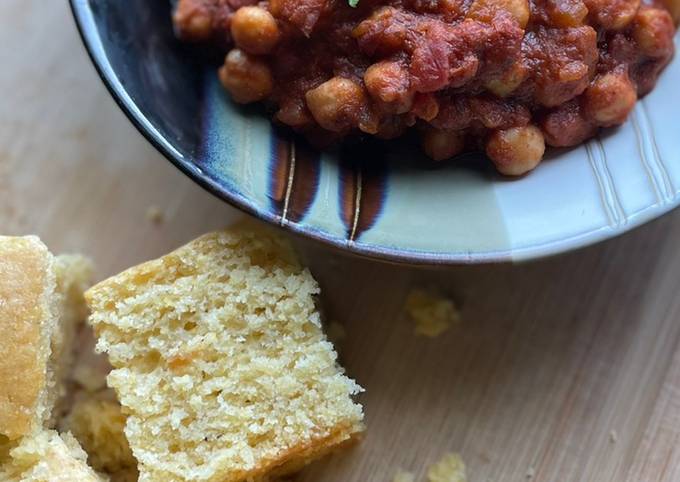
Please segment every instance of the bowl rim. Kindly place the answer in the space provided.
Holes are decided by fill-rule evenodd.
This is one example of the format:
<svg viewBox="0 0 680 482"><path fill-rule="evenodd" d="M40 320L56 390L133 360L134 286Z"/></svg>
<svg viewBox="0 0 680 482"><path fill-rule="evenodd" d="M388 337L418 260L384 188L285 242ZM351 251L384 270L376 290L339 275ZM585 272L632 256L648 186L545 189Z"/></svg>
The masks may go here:
<svg viewBox="0 0 680 482"><path fill-rule="evenodd" d="M90 0L68 0L82 42L97 73L115 102L140 133L173 165L208 192L244 212L278 227L347 253L396 264L419 265L462 265L528 261L561 254L610 239L652 220L676 207L680 200L662 205L653 205L634 216L621 228L602 227L577 235L524 247L479 252L438 253L365 245L349 240L336 238L312 228L283 220L271 212L260 209L245 197L228 189L208 176L198 167L173 147L156 129L134 102L118 78L105 53L90 5Z"/></svg>

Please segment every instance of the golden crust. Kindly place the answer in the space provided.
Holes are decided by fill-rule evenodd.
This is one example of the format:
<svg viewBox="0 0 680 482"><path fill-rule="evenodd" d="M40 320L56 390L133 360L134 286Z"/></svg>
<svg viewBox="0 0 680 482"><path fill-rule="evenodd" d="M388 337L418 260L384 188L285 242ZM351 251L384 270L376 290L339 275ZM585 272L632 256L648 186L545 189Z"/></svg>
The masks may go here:
<svg viewBox="0 0 680 482"><path fill-rule="evenodd" d="M45 419L48 411L45 406L49 382L45 367L50 354L50 334L56 318L56 304L53 299L56 283L53 269L54 259L45 246L37 237L14 238L10 237L0 237L0 322L2 329L0 340L0 424L0 432L12 440L28 433L38 427Z"/></svg>

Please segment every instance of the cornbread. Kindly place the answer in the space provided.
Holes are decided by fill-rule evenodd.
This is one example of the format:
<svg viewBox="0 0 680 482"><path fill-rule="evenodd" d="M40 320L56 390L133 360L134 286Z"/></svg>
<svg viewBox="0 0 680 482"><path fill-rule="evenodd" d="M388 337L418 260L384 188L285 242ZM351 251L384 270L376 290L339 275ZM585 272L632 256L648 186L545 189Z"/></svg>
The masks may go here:
<svg viewBox="0 0 680 482"><path fill-rule="evenodd" d="M0 237L0 319L3 335L0 340L0 433L10 440L14 440L54 421L51 416L54 405L63 393L63 383L70 368L73 338L78 323L83 321L86 315L83 293L91 274L91 264L81 256L66 256L54 257L36 236L23 237Z"/></svg>
<svg viewBox="0 0 680 482"><path fill-rule="evenodd" d="M21 238L0 237L0 321L3 335L0 339L0 433L10 440L15 440L40 428L49 418L56 385L54 374L47 369L51 348L52 335L56 331L59 315L59 301L56 295L57 284L54 258L42 242L35 236Z"/></svg>
<svg viewBox="0 0 680 482"><path fill-rule="evenodd" d="M244 225L237 228L208 234L159 259L134 267L91 288L85 295L92 312L90 321L98 338L97 350L108 353L113 369L107 381L116 391L127 418L125 433L139 465L140 481L232 481L259 480L297 470L312 460L357 437L362 431L362 407L351 400L362 388L345 376L336 361L336 354L323 333L314 300L320 289L308 271L301 267L288 243L274 234Z"/></svg>
<svg viewBox="0 0 680 482"><path fill-rule="evenodd" d="M415 334L433 338L438 336L448 330L452 324L460 322L460 314L456 306L453 301L440 295L436 291L420 289L413 289L407 297L404 308L406 312L415 324L414 330Z"/></svg>
<svg viewBox="0 0 680 482"><path fill-rule="evenodd" d="M415 478L414 474L402 470L398 470L398 471L395 475L393 482L415 482Z"/></svg>
<svg viewBox="0 0 680 482"><path fill-rule="evenodd" d="M137 465L124 434L125 418L121 411L120 404L105 390L96 394L88 394L75 401L68 416L64 420L64 427L71 432L81 445L87 454L89 465L98 472L106 474L113 481L130 481L137 480Z"/></svg>
<svg viewBox="0 0 680 482"><path fill-rule="evenodd" d="M74 348L77 333L87 317L88 312L83 293L92 284L93 270L92 261L80 255L60 255L55 257L56 289L59 300L59 320L58 327L52 335L52 355L50 363L55 374L56 388L54 392L55 397L50 426L54 425L57 419L63 415L65 398L66 383L72 372L75 357Z"/></svg>
<svg viewBox="0 0 680 482"><path fill-rule="evenodd" d="M460 455L456 453L449 453L428 469L427 476L429 482L467 482L465 465Z"/></svg>
<svg viewBox="0 0 680 482"><path fill-rule="evenodd" d="M60 435L54 430L41 430L34 435L22 438L18 445L11 450L9 461L5 461L0 469L0 480L5 481L38 482L89 482L104 481L86 464L86 455L73 437L68 433Z"/></svg>
<svg viewBox="0 0 680 482"><path fill-rule="evenodd" d="M0 480L29 482L92 481L102 480L85 464L85 454L72 436L45 429L55 421L54 407L64 392L63 388L72 357L72 344L77 326L86 316L83 294L91 270L89 262L78 256L54 257L36 236L22 237L0 237L0 321L3 335L0 339Z"/></svg>

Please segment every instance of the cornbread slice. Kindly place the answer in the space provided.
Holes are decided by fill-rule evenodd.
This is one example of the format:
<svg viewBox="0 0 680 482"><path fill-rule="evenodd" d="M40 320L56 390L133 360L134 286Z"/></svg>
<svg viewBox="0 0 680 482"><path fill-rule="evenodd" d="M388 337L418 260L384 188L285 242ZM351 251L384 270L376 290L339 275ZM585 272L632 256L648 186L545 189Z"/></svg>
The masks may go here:
<svg viewBox="0 0 680 482"><path fill-rule="evenodd" d="M68 433L60 435L54 430L42 430L31 436L22 438L18 445L10 450L10 457L9 461L4 462L0 471L0 480L5 481L38 482L95 482L103 480L86 464L86 455L73 437Z"/></svg>
<svg viewBox="0 0 680 482"><path fill-rule="evenodd" d="M2 334L0 338L0 433L10 440L15 440L40 428L49 418L54 397L53 392L56 384L53 373L48 372L47 366L51 351L52 336L57 327L59 311L59 301L56 295L56 278L54 257L37 237L31 236L22 238L0 237L0 322Z"/></svg>
<svg viewBox="0 0 680 482"><path fill-rule="evenodd" d="M97 350L107 352L114 368L107 380L116 391L127 416L125 433L139 465L140 481L230 481L260 480L292 471L362 433L362 407L351 400L362 388L345 376L336 361L336 354L322 332L313 297L320 291L310 273L300 266L290 246L279 236L246 226L208 234L163 257L128 270L91 288L85 295L92 312L90 320L98 337Z"/></svg>
<svg viewBox="0 0 680 482"><path fill-rule="evenodd" d="M0 480L29 482L90 481L101 480L84 461L86 456L73 437L67 434L62 437L57 432L44 428L53 422L53 408L61 395L72 355L72 342L77 325L85 319L83 294L91 269L88 261L78 256L54 257L36 236L23 237L0 237L0 323L3 335L0 339Z"/></svg>
<svg viewBox="0 0 680 482"><path fill-rule="evenodd" d="M15 440L53 422L53 409L63 392L63 386L72 360L72 342L77 326L86 316L83 294L91 276L91 263L81 256L54 257L36 236L23 237L0 237L0 323L3 335L0 339L0 433L10 440Z"/></svg>
<svg viewBox="0 0 680 482"><path fill-rule="evenodd" d="M134 481L138 479L137 462L133 456L124 433L124 429L126 417L121 411L121 407L114 395L109 393L109 389L93 394L83 394L79 399L75 401L68 415L63 422L64 428L72 433L87 453L89 465L98 472L106 474L113 482Z"/></svg>

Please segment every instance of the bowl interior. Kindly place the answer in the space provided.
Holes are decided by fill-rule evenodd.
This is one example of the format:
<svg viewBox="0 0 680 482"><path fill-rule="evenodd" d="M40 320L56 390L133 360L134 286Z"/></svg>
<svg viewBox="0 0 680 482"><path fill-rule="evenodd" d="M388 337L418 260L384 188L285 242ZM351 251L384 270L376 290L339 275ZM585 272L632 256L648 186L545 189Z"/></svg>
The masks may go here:
<svg viewBox="0 0 680 482"><path fill-rule="evenodd" d="M174 39L168 0L129 0L122 2L71 0L75 16L91 57L113 96L144 135L173 163L216 195L261 218L350 251L370 256L415 263L463 263L527 259L564 251L609 238L657 216L677 205L680 185L680 149L676 149L678 98L672 91L674 82L680 81L680 65L676 60L665 70L655 90L638 104L630 120L620 128L607 132L576 149L549 151L544 162L531 174L513 181L498 176L481 154L468 154L438 167L427 161L410 138L390 142L354 141L325 152L316 151L304 142L272 127L262 108L243 108L232 103L217 82L215 61Z"/></svg>

